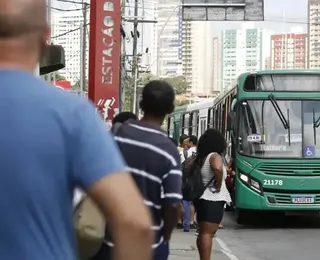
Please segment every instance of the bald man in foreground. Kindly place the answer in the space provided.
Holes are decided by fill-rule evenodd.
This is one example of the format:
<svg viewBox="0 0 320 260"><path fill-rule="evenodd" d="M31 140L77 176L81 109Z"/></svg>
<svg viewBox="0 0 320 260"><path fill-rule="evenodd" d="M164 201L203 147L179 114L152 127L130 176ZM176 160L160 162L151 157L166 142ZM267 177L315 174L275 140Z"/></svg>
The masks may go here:
<svg viewBox="0 0 320 260"><path fill-rule="evenodd" d="M46 22L46 4L44 0L0 0L0 124L0 210L0 259L13 260L76 260L76 249L72 213L72 200L74 187L78 186L87 192L100 207L113 231L116 246L114 260L149 260L151 256L151 247L153 240L153 234L151 230L151 220L142 198L129 174L124 170L125 166L121 156L111 137L105 129L104 123L95 113L94 107L84 100L53 87L33 75L44 48L49 31Z"/></svg>

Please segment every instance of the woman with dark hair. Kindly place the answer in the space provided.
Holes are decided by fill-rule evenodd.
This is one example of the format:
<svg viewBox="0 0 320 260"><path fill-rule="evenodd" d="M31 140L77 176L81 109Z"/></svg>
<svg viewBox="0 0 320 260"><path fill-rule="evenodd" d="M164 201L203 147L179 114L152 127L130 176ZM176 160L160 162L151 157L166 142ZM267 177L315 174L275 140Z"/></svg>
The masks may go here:
<svg viewBox="0 0 320 260"><path fill-rule="evenodd" d="M201 174L204 185L210 183L199 200L197 200L195 204L197 212L197 219L199 227L199 233L197 239L197 245L200 257L200 260L211 260L212 243L212 239L219 227L219 225L223 217L225 203L231 201L230 195L226 187L225 180L227 176L227 172L222 159L226 150L226 141L222 134L218 131L213 129L208 129L199 139L197 150L197 154L194 162L195 166L201 167Z"/></svg>

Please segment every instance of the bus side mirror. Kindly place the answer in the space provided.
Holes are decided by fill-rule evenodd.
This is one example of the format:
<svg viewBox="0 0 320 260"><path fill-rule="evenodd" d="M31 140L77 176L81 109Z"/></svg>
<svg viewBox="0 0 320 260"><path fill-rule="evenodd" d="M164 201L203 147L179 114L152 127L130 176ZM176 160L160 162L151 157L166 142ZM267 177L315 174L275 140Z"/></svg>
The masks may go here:
<svg viewBox="0 0 320 260"><path fill-rule="evenodd" d="M237 100L235 97L232 101L230 108L230 113L229 111L228 118L227 131L235 130L236 124L236 114L235 110L237 102Z"/></svg>
<svg viewBox="0 0 320 260"><path fill-rule="evenodd" d="M230 111L228 115L228 118L227 131L235 130L236 122L236 113L234 111Z"/></svg>
<svg viewBox="0 0 320 260"><path fill-rule="evenodd" d="M237 99L235 97L232 101L230 109L231 111L235 111L235 108L237 103Z"/></svg>

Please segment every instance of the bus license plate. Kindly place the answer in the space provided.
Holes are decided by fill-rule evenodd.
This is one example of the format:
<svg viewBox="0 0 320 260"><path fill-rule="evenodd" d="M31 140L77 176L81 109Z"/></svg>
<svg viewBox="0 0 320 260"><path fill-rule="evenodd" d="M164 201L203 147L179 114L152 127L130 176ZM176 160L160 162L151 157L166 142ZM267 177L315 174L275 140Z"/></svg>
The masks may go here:
<svg viewBox="0 0 320 260"><path fill-rule="evenodd" d="M306 196L304 197L300 196L302 197L293 197L292 199L292 203L297 204L309 204L314 203L314 197L308 196L307 198Z"/></svg>

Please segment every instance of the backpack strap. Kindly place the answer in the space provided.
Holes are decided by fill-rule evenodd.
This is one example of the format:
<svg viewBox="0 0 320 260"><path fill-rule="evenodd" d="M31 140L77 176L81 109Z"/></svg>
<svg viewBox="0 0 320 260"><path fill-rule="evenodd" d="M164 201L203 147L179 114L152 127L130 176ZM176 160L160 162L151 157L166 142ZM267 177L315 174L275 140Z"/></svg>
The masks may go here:
<svg viewBox="0 0 320 260"><path fill-rule="evenodd" d="M188 158L188 152L185 148L183 151L183 153L185 160Z"/></svg>
<svg viewBox="0 0 320 260"><path fill-rule="evenodd" d="M205 186L205 189L207 189L213 181L215 177L214 175L210 180Z"/></svg>

